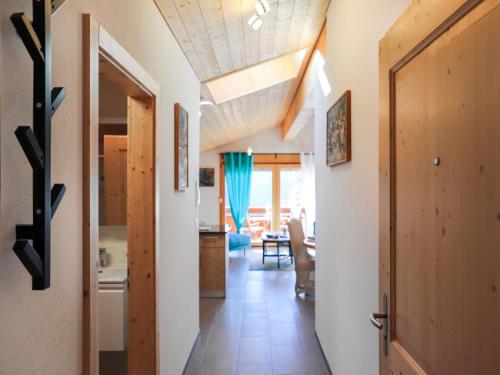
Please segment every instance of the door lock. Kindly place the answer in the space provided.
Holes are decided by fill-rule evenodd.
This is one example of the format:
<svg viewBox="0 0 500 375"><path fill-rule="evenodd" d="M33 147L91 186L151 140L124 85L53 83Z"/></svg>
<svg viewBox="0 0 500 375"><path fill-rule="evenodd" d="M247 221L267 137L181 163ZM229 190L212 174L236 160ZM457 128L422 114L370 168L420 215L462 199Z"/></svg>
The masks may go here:
<svg viewBox="0 0 500 375"><path fill-rule="evenodd" d="M384 294L383 299L383 312L373 313L370 314L370 321L378 330L382 330L383 337L384 341L384 355L387 356L388 354L388 335L387 320L388 316L387 311L387 295Z"/></svg>

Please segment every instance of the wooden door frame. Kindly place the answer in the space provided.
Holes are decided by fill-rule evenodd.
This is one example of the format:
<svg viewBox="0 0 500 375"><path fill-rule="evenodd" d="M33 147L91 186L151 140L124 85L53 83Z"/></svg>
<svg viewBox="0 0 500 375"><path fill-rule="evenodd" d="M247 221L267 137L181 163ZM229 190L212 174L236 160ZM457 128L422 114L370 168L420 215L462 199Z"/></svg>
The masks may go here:
<svg viewBox="0 0 500 375"><path fill-rule="evenodd" d="M395 289L394 275L395 267L394 257L395 251L395 147L395 76L397 72L435 41L449 31L451 27L466 18L467 25L473 23L499 4L500 0L424 0L413 2L379 42L379 102L380 106L379 121L379 309L383 312L385 294L389 300L388 319L388 337L389 343L395 339L394 307ZM390 373L388 366L395 357L405 358L408 363L397 362L400 368L392 369L394 373L426 373L410 357L403 348L394 344L394 350L399 353L394 354L389 344L388 360L384 353L384 339L381 333L379 342L380 374Z"/></svg>
<svg viewBox="0 0 500 375"><path fill-rule="evenodd" d="M154 373L159 374L159 333L158 329L159 303L158 284L159 244L158 185L159 181L157 172L158 164L155 135L157 124L155 112L160 92L159 85L90 14L83 14L83 224L83 356L83 375L97 375L99 371L99 347L97 310L98 312L98 279L97 275L99 210L98 201L98 138L99 116L99 73L105 74L110 81L132 98L145 98L153 105L151 118L152 128L151 148L154 152L152 171L153 188L151 194L150 219L154 226L150 245L152 249L153 265L151 270L154 288L152 303L155 317L148 328L155 333L154 354L154 364L148 364L147 368L154 368Z"/></svg>

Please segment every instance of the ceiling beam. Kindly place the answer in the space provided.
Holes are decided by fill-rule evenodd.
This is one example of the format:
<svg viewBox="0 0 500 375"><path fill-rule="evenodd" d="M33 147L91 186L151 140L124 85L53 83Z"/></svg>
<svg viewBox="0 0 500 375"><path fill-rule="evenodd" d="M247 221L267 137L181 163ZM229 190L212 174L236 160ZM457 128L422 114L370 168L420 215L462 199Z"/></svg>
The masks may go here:
<svg viewBox="0 0 500 375"><path fill-rule="evenodd" d="M282 125L283 133L283 140L290 141L294 139L308 122L312 113L309 99L311 95L314 85L314 81L316 77L315 66L315 57L317 50L326 61L327 46L326 39L326 20L320 34L319 35L314 48L310 56L306 70L299 85L298 86L287 112Z"/></svg>

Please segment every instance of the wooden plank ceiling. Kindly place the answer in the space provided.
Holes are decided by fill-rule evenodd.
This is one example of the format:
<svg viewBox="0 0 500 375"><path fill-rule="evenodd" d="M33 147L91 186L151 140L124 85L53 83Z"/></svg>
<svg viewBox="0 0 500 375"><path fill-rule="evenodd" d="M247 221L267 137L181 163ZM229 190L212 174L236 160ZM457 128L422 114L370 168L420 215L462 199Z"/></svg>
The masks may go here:
<svg viewBox="0 0 500 375"><path fill-rule="evenodd" d="M255 12L255 0L155 0L166 21L180 44L202 83L202 99L213 100L205 83L226 74L308 47L310 48L304 60L304 65L308 61L311 49L314 45L322 28L330 0L268 0L271 10L263 16L263 24L259 31L254 31L246 22ZM248 136L250 131L255 134L277 126L281 126L291 101L300 82L301 74L297 78L244 96L216 106L202 108L203 115L201 119L201 151L209 150Z"/></svg>

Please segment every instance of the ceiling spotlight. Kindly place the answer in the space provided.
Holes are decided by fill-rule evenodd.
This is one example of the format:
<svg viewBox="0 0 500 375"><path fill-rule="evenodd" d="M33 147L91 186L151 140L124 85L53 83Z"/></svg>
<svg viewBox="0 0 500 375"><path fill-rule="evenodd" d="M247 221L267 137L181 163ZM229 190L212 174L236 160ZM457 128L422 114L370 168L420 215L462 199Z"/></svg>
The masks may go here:
<svg viewBox="0 0 500 375"><path fill-rule="evenodd" d="M270 5L267 0L260 0L255 4L255 8L256 10L258 15L261 16L270 11Z"/></svg>
<svg viewBox="0 0 500 375"><path fill-rule="evenodd" d="M214 106L214 103L208 100L201 100L200 103L200 108L205 105L212 106ZM199 116L201 117L202 115L201 108L199 111Z"/></svg>
<svg viewBox="0 0 500 375"><path fill-rule="evenodd" d="M251 16L248 22L248 25L252 27L255 31L259 30L263 23L262 19L259 15L255 14Z"/></svg>

